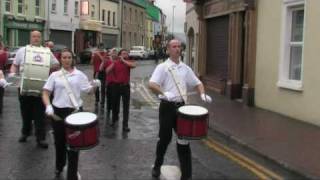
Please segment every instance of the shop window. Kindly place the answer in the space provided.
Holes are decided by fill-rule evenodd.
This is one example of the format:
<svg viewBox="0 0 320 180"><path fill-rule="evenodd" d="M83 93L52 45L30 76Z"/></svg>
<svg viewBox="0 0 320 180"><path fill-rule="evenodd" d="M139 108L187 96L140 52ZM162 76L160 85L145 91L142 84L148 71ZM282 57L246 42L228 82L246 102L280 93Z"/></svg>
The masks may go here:
<svg viewBox="0 0 320 180"><path fill-rule="evenodd" d="M278 86L285 88L296 90L302 90L303 61L303 47L304 43L303 39L304 33L304 23L305 13L304 4L304 0L294 0L296 1L288 0L284 0L284 12L283 23L282 50L282 54L281 58L280 63L279 77Z"/></svg>

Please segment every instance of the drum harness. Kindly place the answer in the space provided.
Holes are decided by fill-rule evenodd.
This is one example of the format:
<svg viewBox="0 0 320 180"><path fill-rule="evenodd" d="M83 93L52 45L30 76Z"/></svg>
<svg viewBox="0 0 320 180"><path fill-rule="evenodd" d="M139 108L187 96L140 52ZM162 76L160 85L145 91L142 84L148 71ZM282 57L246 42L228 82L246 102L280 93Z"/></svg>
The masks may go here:
<svg viewBox="0 0 320 180"><path fill-rule="evenodd" d="M178 76L177 77L176 67L175 69L172 65L171 67L167 64L166 63L167 68L171 75L178 90L180 96L185 104L187 103L187 98L186 89L183 89L181 86L181 82ZM184 93L185 95L182 94Z"/></svg>
<svg viewBox="0 0 320 180"><path fill-rule="evenodd" d="M61 77L63 83L67 91L67 93L70 99L72 104L75 108L75 109L72 113L78 112L79 110L79 105L72 90L70 85L66 77L66 71L62 68L61 68L59 77ZM51 116L54 118L52 119L57 120L63 120L62 118L55 114Z"/></svg>

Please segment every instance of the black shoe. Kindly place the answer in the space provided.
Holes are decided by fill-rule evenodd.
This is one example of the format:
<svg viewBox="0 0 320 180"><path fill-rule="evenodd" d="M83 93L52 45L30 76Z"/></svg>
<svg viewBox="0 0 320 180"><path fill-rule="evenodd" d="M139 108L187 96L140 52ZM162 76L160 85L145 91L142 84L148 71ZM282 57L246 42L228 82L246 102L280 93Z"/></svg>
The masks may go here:
<svg viewBox="0 0 320 180"><path fill-rule="evenodd" d="M153 167L152 170L152 176L156 178L158 178L160 176L161 172L160 171L160 167Z"/></svg>
<svg viewBox="0 0 320 180"><path fill-rule="evenodd" d="M125 132L130 132L130 128L128 127L124 127L123 130Z"/></svg>
<svg viewBox="0 0 320 180"><path fill-rule="evenodd" d="M21 138L20 136L19 141L20 143L25 142L27 141L27 137L29 137L25 135L21 135Z"/></svg>
<svg viewBox="0 0 320 180"><path fill-rule="evenodd" d="M43 140L41 141L37 141L38 148L39 147L45 149L49 148L48 147L48 143Z"/></svg>

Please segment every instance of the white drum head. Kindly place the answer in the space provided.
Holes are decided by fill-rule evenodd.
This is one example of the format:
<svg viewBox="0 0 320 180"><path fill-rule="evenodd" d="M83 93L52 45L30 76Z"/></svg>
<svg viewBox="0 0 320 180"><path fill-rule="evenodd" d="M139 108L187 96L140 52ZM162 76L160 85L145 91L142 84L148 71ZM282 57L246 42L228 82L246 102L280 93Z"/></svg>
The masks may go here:
<svg viewBox="0 0 320 180"><path fill-rule="evenodd" d="M82 125L89 124L96 120L97 118L96 114L88 112L79 112L77 113L72 114L68 116L67 115L66 122L67 124L74 125Z"/></svg>
<svg viewBox="0 0 320 180"><path fill-rule="evenodd" d="M205 108L200 106L192 105L184 105L186 106L181 106L178 110L179 112L183 114L196 116L203 115L207 114L208 112L209 111Z"/></svg>

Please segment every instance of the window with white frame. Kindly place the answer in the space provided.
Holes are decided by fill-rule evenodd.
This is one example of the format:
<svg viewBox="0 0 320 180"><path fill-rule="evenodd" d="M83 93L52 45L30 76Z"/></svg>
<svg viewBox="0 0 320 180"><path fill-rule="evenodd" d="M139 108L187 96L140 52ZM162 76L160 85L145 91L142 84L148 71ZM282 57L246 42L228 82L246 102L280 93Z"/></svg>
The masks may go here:
<svg viewBox="0 0 320 180"><path fill-rule="evenodd" d="M95 16L95 5L92 5L91 8L91 17L94 18Z"/></svg>
<svg viewBox="0 0 320 180"><path fill-rule="evenodd" d="M56 12L56 0L52 0L51 9L52 12Z"/></svg>
<svg viewBox="0 0 320 180"><path fill-rule="evenodd" d="M109 10L108 12L107 21L108 26L110 26L110 18L111 14Z"/></svg>
<svg viewBox="0 0 320 180"><path fill-rule="evenodd" d="M74 15L77 16L79 15L79 1L75 1L75 4Z"/></svg>
<svg viewBox="0 0 320 180"><path fill-rule="evenodd" d="M35 14L36 16L40 16L40 0L35 0Z"/></svg>
<svg viewBox="0 0 320 180"><path fill-rule="evenodd" d="M64 0L64 14L68 14L68 0Z"/></svg>
<svg viewBox="0 0 320 180"><path fill-rule="evenodd" d="M18 14L24 14L25 10L24 12L24 0L18 0Z"/></svg>
<svg viewBox="0 0 320 180"><path fill-rule="evenodd" d="M5 3L5 11L7 12L11 12L11 4L12 6L11 0L6 0Z"/></svg>
<svg viewBox="0 0 320 180"><path fill-rule="evenodd" d="M304 35L304 21L305 11L304 0L284 0L283 29L282 38L282 53L280 66L278 86L285 88L296 90L302 90L302 85L303 63L303 47L304 43L303 39Z"/></svg>
<svg viewBox="0 0 320 180"><path fill-rule="evenodd" d="M106 11L104 8L102 11L102 19L103 23L105 23L105 19Z"/></svg>
<svg viewBox="0 0 320 180"><path fill-rule="evenodd" d="M113 12L113 26L116 26L116 14L117 13Z"/></svg>

